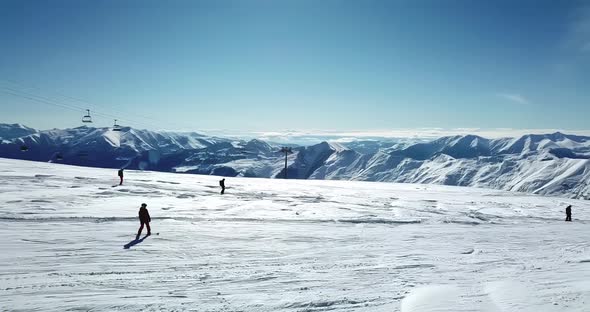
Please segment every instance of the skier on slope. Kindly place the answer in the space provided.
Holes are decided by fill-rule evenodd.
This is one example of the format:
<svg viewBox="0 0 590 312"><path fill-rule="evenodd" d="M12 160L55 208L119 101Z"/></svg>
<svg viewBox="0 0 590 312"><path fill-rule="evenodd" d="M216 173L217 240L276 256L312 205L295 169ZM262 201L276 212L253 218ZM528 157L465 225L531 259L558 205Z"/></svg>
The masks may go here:
<svg viewBox="0 0 590 312"><path fill-rule="evenodd" d="M142 202L139 212L140 227L137 234L136 239L140 239L139 238L143 229L144 225L145 224L147 228L147 236L151 235L151 230L150 226L151 218L147 209L147 204L143 203Z"/></svg>
<svg viewBox="0 0 590 312"><path fill-rule="evenodd" d="M570 222L572 221L571 214L571 207L573 206L569 205L568 205L565 210L566 214L566 218L565 221L569 221Z"/></svg>
<svg viewBox="0 0 590 312"><path fill-rule="evenodd" d="M123 173L124 169L123 168L118 171L118 175L120 178L120 184L118 185L122 185L123 181Z"/></svg>
<svg viewBox="0 0 590 312"><path fill-rule="evenodd" d="M219 184L222 189L221 192L221 194L224 194L225 188L225 182L224 184L225 178L223 178L223 179L219 181Z"/></svg>

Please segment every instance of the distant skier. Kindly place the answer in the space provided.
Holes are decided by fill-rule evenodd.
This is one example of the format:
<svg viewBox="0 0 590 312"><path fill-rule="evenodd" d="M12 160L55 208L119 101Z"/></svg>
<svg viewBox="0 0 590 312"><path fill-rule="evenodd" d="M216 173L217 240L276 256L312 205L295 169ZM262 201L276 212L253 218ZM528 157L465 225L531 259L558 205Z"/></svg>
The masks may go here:
<svg viewBox="0 0 590 312"><path fill-rule="evenodd" d="M151 230L150 226L151 218L147 209L147 204L143 203L142 202L140 210L139 211L139 219L141 224L137 234L136 239L140 239L139 238L143 229L144 225L145 224L147 228L147 236L151 235Z"/></svg>
<svg viewBox="0 0 590 312"><path fill-rule="evenodd" d="M569 205L568 205L565 210L566 214L566 218L565 221L569 221L570 222L572 221L571 214L571 207L573 206Z"/></svg>
<svg viewBox="0 0 590 312"><path fill-rule="evenodd" d="M120 184L118 185L122 185L123 181L123 177L124 175L123 173L124 169L120 169L118 172L118 176L120 177Z"/></svg>
<svg viewBox="0 0 590 312"><path fill-rule="evenodd" d="M223 178L223 179L219 181L219 184L222 189L221 192L221 194L224 194L225 188L225 178Z"/></svg>

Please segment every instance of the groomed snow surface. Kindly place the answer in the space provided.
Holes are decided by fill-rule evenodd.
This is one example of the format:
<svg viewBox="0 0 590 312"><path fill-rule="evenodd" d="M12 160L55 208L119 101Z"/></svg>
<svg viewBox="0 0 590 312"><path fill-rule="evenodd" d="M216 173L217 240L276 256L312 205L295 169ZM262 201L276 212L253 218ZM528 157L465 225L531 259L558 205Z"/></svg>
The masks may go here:
<svg viewBox="0 0 590 312"><path fill-rule="evenodd" d="M590 311L590 202L481 189L424 185L362 182L228 178L226 194L219 195L218 177L134 171L127 171L124 185L119 187L115 170L0 159L0 310L15 311L455 311ZM142 202L147 203L152 219L152 232L156 233L127 249L123 246L133 241L138 228L137 211ZM574 223L564 222L564 207L572 203Z"/></svg>

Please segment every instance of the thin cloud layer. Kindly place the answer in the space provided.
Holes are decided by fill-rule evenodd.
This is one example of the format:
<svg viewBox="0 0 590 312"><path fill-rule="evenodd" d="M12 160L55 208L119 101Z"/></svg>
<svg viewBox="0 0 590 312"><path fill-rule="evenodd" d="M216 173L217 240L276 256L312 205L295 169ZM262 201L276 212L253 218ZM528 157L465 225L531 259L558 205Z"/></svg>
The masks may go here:
<svg viewBox="0 0 590 312"><path fill-rule="evenodd" d="M420 128L418 129L401 129L366 131L329 131L323 130L301 131L290 130L286 131L254 131L250 132L219 130L211 130L205 131L205 134L226 137L232 137L238 139L259 139L275 143L305 145L316 144L323 141L350 142L364 140L376 140L417 141L430 140L445 136L464 135L470 134L490 138L517 137L528 134L543 134L559 132L570 134L590 136L590 130L539 129L514 129L506 128L490 129L468 128L443 129L441 128Z"/></svg>
<svg viewBox="0 0 590 312"><path fill-rule="evenodd" d="M527 105L531 103L530 100L519 94L503 93L498 93L497 96L515 103L522 104L527 104Z"/></svg>

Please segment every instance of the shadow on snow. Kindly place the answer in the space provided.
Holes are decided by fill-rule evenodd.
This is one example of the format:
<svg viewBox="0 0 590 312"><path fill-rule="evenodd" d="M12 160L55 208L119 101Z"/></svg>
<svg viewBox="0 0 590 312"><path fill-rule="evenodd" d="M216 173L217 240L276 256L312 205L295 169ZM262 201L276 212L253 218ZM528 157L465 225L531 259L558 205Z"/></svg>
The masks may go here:
<svg viewBox="0 0 590 312"><path fill-rule="evenodd" d="M139 239L135 239L131 241L125 245L124 244L124 249L129 249L129 248L138 244L144 241L149 235L147 235Z"/></svg>

